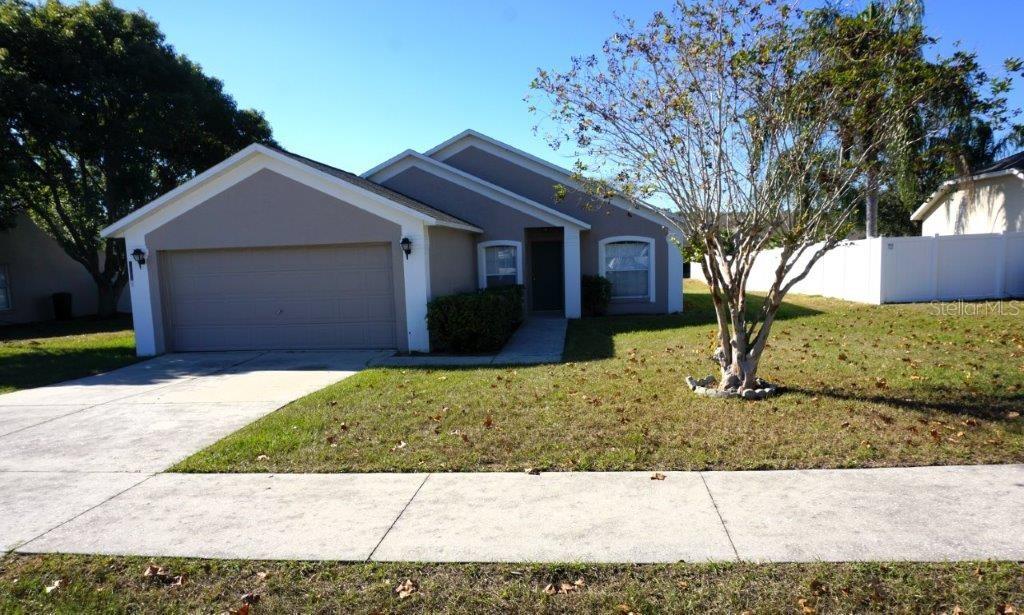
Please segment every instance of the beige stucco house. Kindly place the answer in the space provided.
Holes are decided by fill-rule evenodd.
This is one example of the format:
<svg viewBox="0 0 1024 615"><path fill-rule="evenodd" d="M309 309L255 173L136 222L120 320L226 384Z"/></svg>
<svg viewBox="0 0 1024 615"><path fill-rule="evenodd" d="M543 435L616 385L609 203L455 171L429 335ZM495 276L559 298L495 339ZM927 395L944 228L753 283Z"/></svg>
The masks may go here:
<svg viewBox="0 0 1024 615"><path fill-rule="evenodd" d="M682 311L682 259L668 220L660 210L615 198L595 206L567 170L469 129L425 152L406 151L359 176L286 151L256 143L105 229L104 236L125 239L127 252L139 258L128 260L137 349L141 356L174 351L261 349L376 348L428 352L430 343L425 317L429 300L442 295L511 284L524 285L527 310L575 318L581 316L581 275L603 275L612 282L611 313L668 313Z"/></svg>
<svg viewBox="0 0 1024 615"><path fill-rule="evenodd" d="M74 316L94 314L97 306L97 287L82 265L70 258L59 245L26 215L18 215L10 229L0 230L0 325L13 324L48 320L53 318L52 293L67 292L72 295L72 307Z"/></svg>
<svg viewBox="0 0 1024 615"><path fill-rule="evenodd" d="M977 171L969 178L947 181L923 204L912 214L911 220L922 222L922 236L1004 233L1024 232L1024 152L1020 152Z"/></svg>

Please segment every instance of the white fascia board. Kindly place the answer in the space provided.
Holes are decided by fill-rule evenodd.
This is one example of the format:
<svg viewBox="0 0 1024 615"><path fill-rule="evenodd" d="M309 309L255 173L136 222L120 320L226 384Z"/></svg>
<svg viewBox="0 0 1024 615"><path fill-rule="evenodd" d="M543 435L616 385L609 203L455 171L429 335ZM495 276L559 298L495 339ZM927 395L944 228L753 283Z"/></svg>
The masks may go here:
<svg viewBox="0 0 1024 615"><path fill-rule="evenodd" d="M412 209L385 197L259 144L253 144L229 158L111 225L100 232L103 237L123 237L126 230L152 217L159 211L189 195L199 192L201 188L214 187L214 191L203 190L204 197L200 200L188 199L191 205L178 211L177 216L214 195L236 184L262 169L269 169L325 193L350 203L374 214L400 224L411 218L432 225L439 225L477 232L483 231L475 226L441 221L425 213ZM245 172L232 172L247 167Z"/></svg>
<svg viewBox="0 0 1024 615"><path fill-rule="evenodd" d="M414 167L440 177L499 202L507 206L559 227L570 226L582 230L588 230L592 227L587 223L511 191L444 163L411 150L408 150L367 172L366 178L378 183L382 183L408 169Z"/></svg>
<svg viewBox="0 0 1024 615"><path fill-rule="evenodd" d="M1016 169L1005 170L971 176L958 179L948 180L940 184L939 188L934 191L924 203L911 214L911 221L922 221L928 216L941 199L953 188L969 181L979 181L1009 176L1014 176L1023 181L1024 181L1024 173Z"/></svg>
<svg viewBox="0 0 1024 615"><path fill-rule="evenodd" d="M494 155L518 164L534 172L567 185L578 191L585 192L585 188L576 181L569 170L471 129L466 130L427 151L423 155L442 162L469 147L474 146ZM659 224L671 224L667 215L652 205L642 202L634 204L619 195L610 200L611 204Z"/></svg>

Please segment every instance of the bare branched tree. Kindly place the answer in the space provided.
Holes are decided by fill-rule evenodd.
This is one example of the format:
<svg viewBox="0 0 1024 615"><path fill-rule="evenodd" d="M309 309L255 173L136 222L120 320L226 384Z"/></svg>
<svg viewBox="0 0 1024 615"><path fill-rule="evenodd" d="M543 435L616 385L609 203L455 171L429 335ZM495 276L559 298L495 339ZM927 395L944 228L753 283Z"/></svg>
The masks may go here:
<svg viewBox="0 0 1024 615"><path fill-rule="evenodd" d="M670 221L686 239L684 254L700 261L711 292L718 325L718 349L714 357L722 371L718 389L740 394L763 386L757 377L758 367L783 298L825 254L846 237L855 221L860 184L872 143L852 148L839 120L853 103L849 84L831 81L821 64L832 52L821 48L821 36L811 45L803 13L775 0L723 0L688 2L680 0L670 14L659 13L645 26L624 20L622 30L607 40L600 55L576 58L565 72L540 71L532 85L534 105L556 128L548 137L553 147L572 146L578 158L577 172L600 198L617 193L641 205L642 199L672 203ZM781 248L772 286L757 306L752 304L745 289L757 255L766 248ZM875 115L862 133L887 144L897 141L914 104Z"/></svg>

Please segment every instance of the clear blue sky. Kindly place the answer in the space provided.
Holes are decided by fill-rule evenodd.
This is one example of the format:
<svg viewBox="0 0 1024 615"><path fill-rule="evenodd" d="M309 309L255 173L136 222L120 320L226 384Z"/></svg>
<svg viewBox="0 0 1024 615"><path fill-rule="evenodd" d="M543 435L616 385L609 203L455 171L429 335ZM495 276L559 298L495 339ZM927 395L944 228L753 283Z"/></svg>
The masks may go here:
<svg viewBox="0 0 1024 615"><path fill-rule="evenodd" d="M359 173L409 147L421 151L469 127L557 163L567 164L566 156L552 151L531 131L535 121L522 99L537 68L562 68L571 56L599 51L603 39L615 29L614 13L645 19L669 1L549 0L454 0L450 1L314 0L287 2L263 0L115 0L122 8L142 9L160 24L170 43L223 82L241 106L263 110L283 148ZM1006 56L1023 56L1024 0L928 0L926 18L929 32L941 37L944 52L958 39L994 71ZM1024 106L1024 94L1016 92L1013 102Z"/></svg>

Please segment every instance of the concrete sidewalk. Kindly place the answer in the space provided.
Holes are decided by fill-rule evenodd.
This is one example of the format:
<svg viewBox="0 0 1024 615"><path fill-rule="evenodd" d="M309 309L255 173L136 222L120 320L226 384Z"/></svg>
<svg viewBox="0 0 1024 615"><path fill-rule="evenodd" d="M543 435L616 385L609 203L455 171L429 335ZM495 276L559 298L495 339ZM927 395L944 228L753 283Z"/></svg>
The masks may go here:
<svg viewBox="0 0 1024 615"><path fill-rule="evenodd" d="M49 522L52 528L16 550L23 552L58 552L267 559L308 559L432 561L590 561L594 562L935 560L1024 559L1024 465L751 472L667 472L665 480L651 480L651 473L463 473L459 474L211 475L158 474L151 477L125 476L121 492L79 515Z"/></svg>

